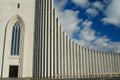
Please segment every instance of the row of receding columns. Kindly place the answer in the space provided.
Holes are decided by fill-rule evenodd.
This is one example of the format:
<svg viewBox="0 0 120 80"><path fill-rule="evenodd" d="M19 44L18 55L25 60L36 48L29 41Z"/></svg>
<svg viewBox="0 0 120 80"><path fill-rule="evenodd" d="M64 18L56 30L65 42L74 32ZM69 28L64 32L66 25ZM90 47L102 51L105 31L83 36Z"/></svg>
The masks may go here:
<svg viewBox="0 0 120 80"><path fill-rule="evenodd" d="M34 34L35 32L34 43L34 53L33 72L33 77L40 78L81 78L100 77L116 77L120 76L120 62L119 64L120 59L120 55L118 54L101 52L95 51L84 47L78 44L68 37L64 31L63 33L63 27L61 26L58 18L56 18L55 9L53 9L53 0L36 0L36 4L35 23L35 29Z"/></svg>

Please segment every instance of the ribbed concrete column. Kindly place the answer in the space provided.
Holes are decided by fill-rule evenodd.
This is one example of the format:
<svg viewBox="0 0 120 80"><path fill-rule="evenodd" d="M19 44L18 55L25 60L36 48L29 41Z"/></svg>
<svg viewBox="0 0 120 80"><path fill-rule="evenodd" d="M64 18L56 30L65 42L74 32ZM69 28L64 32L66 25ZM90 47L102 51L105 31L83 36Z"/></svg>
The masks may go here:
<svg viewBox="0 0 120 80"><path fill-rule="evenodd" d="M67 71L66 64L66 34L67 33L63 32L63 52L64 56L63 54L64 60L63 58L64 62L63 64L64 66L64 74L63 75L65 79L66 76L66 71L67 73L66 69Z"/></svg>
<svg viewBox="0 0 120 80"><path fill-rule="evenodd" d="M72 79L73 77L73 51L72 40L70 38L70 56L71 60L70 58L71 67L70 65L71 68L70 73Z"/></svg>
<svg viewBox="0 0 120 80"><path fill-rule="evenodd" d="M51 65L51 51L50 53L51 48L50 50L51 44L51 29L50 31L51 25L51 17L49 16L52 16L50 12L52 11L49 11L53 9L49 9L52 7L50 7L51 5L50 1L52 0L47 0L48 5L47 6L48 15L46 16L48 17L47 24L48 29L47 30L47 37L48 41L47 46L48 50L47 48L47 55L48 55L47 59L48 57L47 62L48 62L47 65L47 77L51 78L50 77L51 71L50 73Z"/></svg>
<svg viewBox="0 0 120 80"><path fill-rule="evenodd" d="M43 52L44 56L44 63L45 61L44 66L45 64L44 69L45 69L44 74L45 79L47 76L47 70L48 72L47 68L48 70L48 64L47 66L48 63L48 59L47 61L48 57L48 51L47 53L48 47L47 48L48 40L48 36L47 38L48 34L47 36L48 32L47 29L48 31L48 24L47 26L48 22L48 11L47 7L48 9L47 5L48 7L48 2L47 1L49 0L45 0L45 33L44 31L45 35L44 34L45 38L45 42L44 46L45 44L44 50L44 54Z"/></svg>
<svg viewBox="0 0 120 80"><path fill-rule="evenodd" d="M80 60L79 51L79 44L77 44L77 78L80 78L79 73L80 75L80 63L79 60L80 62L79 58Z"/></svg>
<svg viewBox="0 0 120 80"><path fill-rule="evenodd" d="M80 49L81 51L80 55L81 65L80 63L81 69L80 68L81 73L81 78L83 78L84 71L84 67L83 60L84 62L83 57L83 47L81 45Z"/></svg>
<svg viewBox="0 0 120 80"><path fill-rule="evenodd" d="M109 65L108 54L109 53L106 53L106 57L107 67L107 76L109 73L109 67L110 69Z"/></svg>
<svg viewBox="0 0 120 80"><path fill-rule="evenodd" d="M117 77L117 70L118 72L117 67L117 56L116 58L117 54L118 53L114 53L115 57L114 56L115 64L115 74L116 76L114 77Z"/></svg>
<svg viewBox="0 0 120 80"><path fill-rule="evenodd" d="M117 70L117 78L118 76L119 70L119 66L118 63L119 65L118 58L118 53L116 53L116 58Z"/></svg>
<svg viewBox="0 0 120 80"><path fill-rule="evenodd" d="M88 57L89 52L88 54L89 49L87 47L86 49L86 77L89 78L89 66L90 68L89 63L89 55Z"/></svg>
<svg viewBox="0 0 120 80"><path fill-rule="evenodd" d="M73 78L75 78L75 65L74 52L74 48L75 50L74 45L75 47L74 43L75 44L73 40L72 42L72 46L73 50L72 48L72 54L73 66L72 65L73 69Z"/></svg>
<svg viewBox="0 0 120 80"><path fill-rule="evenodd" d="M111 53L109 53L109 61L110 73L111 78L112 77L111 72L112 74L112 65L111 61L112 63L111 58Z"/></svg>
<svg viewBox="0 0 120 80"><path fill-rule="evenodd" d="M61 40L60 38L61 45L60 43L61 47L60 50L61 48L61 54L60 52L61 56L61 78L63 78L64 70L64 59L63 46L63 27L61 25Z"/></svg>
<svg viewBox="0 0 120 80"><path fill-rule="evenodd" d="M119 77L120 75L120 54L118 54L118 60L119 64L118 62L119 68Z"/></svg>
<svg viewBox="0 0 120 80"><path fill-rule="evenodd" d="M83 67L82 65L83 69L83 78L85 78L86 67L85 64L85 48L83 46L82 51L82 58L83 56L82 61L83 59L83 65L82 63Z"/></svg>
<svg viewBox="0 0 120 80"><path fill-rule="evenodd" d="M101 66L100 57L100 52L97 53L98 57L98 77L100 77L101 70Z"/></svg>
<svg viewBox="0 0 120 80"><path fill-rule="evenodd" d="M60 33L61 29L60 31L61 27L60 29L60 23L58 19L58 23L57 28L58 26L57 31L57 43L58 49L57 47L58 60L58 68L57 66L58 70L58 73L57 71L58 77L59 79L60 77L61 63L60 65L61 61L61 56L60 43Z"/></svg>
<svg viewBox="0 0 120 80"><path fill-rule="evenodd" d="M97 77L98 71L98 60L97 55L97 51L95 51L95 69L96 67L95 73L95 77Z"/></svg>
<svg viewBox="0 0 120 80"><path fill-rule="evenodd" d="M75 42L73 40L73 76L75 79L76 70L76 66L75 57L76 59L75 54Z"/></svg>
<svg viewBox="0 0 120 80"><path fill-rule="evenodd" d="M56 74L56 21L55 8L53 11L53 78L55 78Z"/></svg>
<svg viewBox="0 0 120 80"><path fill-rule="evenodd" d="M58 26L57 28L58 22L58 17L56 20L55 30L55 34L54 32L55 36L55 49L54 47L55 51L55 78L58 78L58 38L57 34Z"/></svg>
<svg viewBox="0 0 120 80"><path fill-rule="evenodd" d="M66 34L66 70L67 68L66 73L66 78L68 78L68 36Z"/></svg>
<svg viewBox="0 0 120 80"><path fill-rule="evenodd" d="M89 49L89 66L90 64L89 69L89 77L92 77L92 56L91 49Z"/></svg>
<svg viewBox="0 0 120 80"><path fill-rule="evenodd" d="M43 53L45 53L44 51L45 41L44 39L45 35L44 37L45 33L44 35L45 25L45 0L43 2L43 9L42 7L43 11L43 16L42 14L43 18L43 23L42 27L43 25L42 30L42 34L43 32L42 37L42 74L41 76L43 79L45 70L44 68L45 68L44 64L45 64L44 60L44 56L45 56Z"/></svg>
<svg viewBox="0 0 120 80"><path fill-rule="evenodd" d="M118 56L118 71L120 77L120 54L116 55Z"/></svg>
<svg viewBox="0 0 120 80"><path fill-rule="evenodd" d="M70 63L71 65L70 60L70 41L69 43L70 40L68 36L67 38L67 52L68 56L67 54L68 58L68 63L67 67L68 65L68 70L67 75L68 73L68 78L70 78L70 69L71 71L70 66L71 66Z"/></svg>
<svg viewBox="0 0 120 80"><path fill-rule="evenodd" d="M53 45L54 47L53 41L54 43L54 21L53 17L54 19L54 14L52 13L55 13L53 9L53 0L50 0L50 34L51 32L50 37L50 53L51 57L50 62L50 77L53 78L54 74L54 66L53 68L54 64L54 60L53 62L54 58L54 49Z"/></svg>
<svg viewBox="0 0 120 80"><path fill-rule="evenodd" d="M76 48L77 44L78 43L74 43L74 60L75 66L74 64L75 71L75 75L74 73L76 79L77 77L77 46Z"/></svg>

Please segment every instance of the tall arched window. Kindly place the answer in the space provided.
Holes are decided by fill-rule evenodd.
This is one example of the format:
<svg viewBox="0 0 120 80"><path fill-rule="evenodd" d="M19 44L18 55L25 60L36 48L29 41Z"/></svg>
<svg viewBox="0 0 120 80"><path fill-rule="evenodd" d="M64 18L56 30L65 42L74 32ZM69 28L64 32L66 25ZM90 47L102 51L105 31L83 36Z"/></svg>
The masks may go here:
<svg viewBox="0 0 120 80"><path fill-rule="evenodd" d="M17 21L14 25L12 31L12 36L11 49L11 55L19 55L20 51L20 38L21 30L20 23Z"/></svg>

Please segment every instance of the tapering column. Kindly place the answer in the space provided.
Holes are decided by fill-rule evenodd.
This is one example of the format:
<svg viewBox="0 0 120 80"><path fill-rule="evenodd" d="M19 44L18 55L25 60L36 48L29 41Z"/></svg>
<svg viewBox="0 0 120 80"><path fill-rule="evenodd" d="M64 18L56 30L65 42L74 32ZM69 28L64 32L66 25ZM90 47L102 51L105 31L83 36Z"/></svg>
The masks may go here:
<svg viewBox="0 0 120 80"><path fill-rule="evenodd" d="M47 15L48 19L47 20L47 28L48 26L47 31L47 41L48 39L47 46L47 56L48 54L47 59L48 57L47 62L47 77L50 78L50 73L51 75L50 71L51 67L50 69L51 65L51 51L50 53L51 48L50 50L51 44L51 29L50 31L51 25L51 16L50 18L51 14L50 12L52 11L50 11L51 9L50 10L51 6L50 8L51 4L50 1L52 0L47 0L48 5L47 6L47 13L48 11Z"/></svg>
<svg viewBox="0 0 120 80"><path fill-rule="evenodd" d="M67 66L68 70L68 72L67 73L69 79L70 77L70 69L71 71L70 66L71 66L70 63L71 65L70 60L70 41L69 43L70 40L68 36L67 37L67 53L68 59L67 57L68 61L67 60L68 66L67 64L68 68Z"/></svg>
<svg viewBox="0 0 120 80"><path fill-rule="evenodd" d="M71 61L70 59L71 65L71 71L70 74L72 79L73 77L73 49L72 40L70 38L70 55Z"/></svg>
<svg viewBox="0 0 120 80"><path fill-rule="evenodd" d="M90 48L88 52L89 54L89 77L92 77L92 72L93 74L92 69L92 56Z"/></svg>
<svg viewBox="0 0 120 80"><path fill-rule="evenodd" d="M56 13L54 8L53 13L53 78L55 78L56 74L56 68L57 70L56 65L56 60L57 62L56 58L57 60L56 55L56 16L55 12Z"/></svg>
<svg viewBox="0 0 120 80"><path fill-rule="evenodd" d="M55 18L54 20L55 15L54 17L55 13L55 10L53 10L53 0L50 0L50 34L51 32L50 37L50 56L51 54L50 63L50 78L53 78L54 74L54 46L53 48L54 44L54 22Z"/></svg>
<svg viewBox="0 0 120 80"><path fill-rule="evenodd" d="M100 61L100 52L97 52L98 58L98 77L100 77L100 71L101 69L100 64L101 66Z"/></svg>
<svg viewBox="0 0 120 80"><path fill-rule="evenodd" d="M80 67L81 74L81 78L83 78L84 71L84 67L83 60L84 62L83 57L83 48L84 47L80 46L80 58L81 62L80 65L81 69Z"/></svg>
<svg viewBox="0 0 120 80"><path fill-rule="evenodd" d="M89 50L90 49L86 48L86 77L89 78L89 66L90 68L89 61Z"/></svg>
<svg viewBox="0 0 120 80"><path fill-rule="evenodd" d="M79 44L77 42L77 78L80 78L79 73L80 75L80 62L79 49Z"/></svg>
<svg viewBox="0 0 120 80"><path fill-rule="evenodd" d="M75 42L73 40L72 44L73 50L73 78L75 78L75 69L76 71L75 66Z"/></svg>
<svg viewBox="0 0 120 80"><path fill-rule="evenodd" d="M48 0L45 0L45 33L44 31L45 35L44 34L45 38L44 36L45 40L45 42L44 46L45 44L44 49L44 54L43 52L44 56L44 61L45 61L44 65L46 66L44 66L45 70L44 73L44 77L47 78L47 76L48 72L47 74L48 68L48 59L47 61L48 57L48 51L47 53L48 49L48 44L47 46L48 42Z"/></svg>
<svg viewBox="0 0 120 80"><path fill-rule="evenodd" d="M77 54L77 46L76 48L77 43L74 43L74 60L75 66L74 64L75 71L74 76L75 74L75 78L77 78L77 56L76 58Z"/></svg>
<svg viewBox="0 0 120 80"><path fill-rule="evenodd" d="M61 64L61 57L60 44L60 30L61 32L60 27L60 23L58 18L57 23L57 53L58 59L57 64L58 62L57 69L58 67L57 72L58 78L60 78L60 73L61 67L60 62Z"/></svg>
<svg viewBox="0 0 120 80"><path fill-rule="evenodd" d="M64 66L63 65L64 69L63 67L64 71L63 76L65 79L66 75L66 34L67 33L63 32L63 52L64 56L63 54L64 59L63 57L64 62L63 64Z"/></svg>
<svg viewBox="0 0 120 80"><path fill-rule="evenodd" d="M60 33L60 48L61 54L60 52L61 56L61 67L60 78L63 78L63 74L64 70L63 68L64 68L63 62L64 63L63 57L64 58L63 54L64 56L63 51L63 26L61 26L60 29L61 30Z"/></svg>
<svg viewBox="0 0 120 80"><path fill-rule="evenodd" d="M45 27L45 11L46 13L45 8L45 0L44 0L42 4L43 4L42 11L43 9L43 16L42 14L43 18L43 23L42 27L43 25L42 30L42 73L41 77L43 78L44 77L45 69L45 62L44 58L45 54L44 55L45 51L44 53L45 43L45 39L44 41L45 37L44 39L45 35L44 33Z"/></svg>

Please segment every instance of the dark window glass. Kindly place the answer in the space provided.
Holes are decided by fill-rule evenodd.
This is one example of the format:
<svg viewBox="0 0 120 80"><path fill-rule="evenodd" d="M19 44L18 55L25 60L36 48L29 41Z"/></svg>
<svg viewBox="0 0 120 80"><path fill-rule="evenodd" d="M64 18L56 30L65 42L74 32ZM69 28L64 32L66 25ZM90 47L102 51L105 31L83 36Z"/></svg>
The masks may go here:
<svg viewBox="0 0 120 80"><path fill-rule="evenodd" d="M20 25L17 21L13 27L12 34L11 50L11 55L19 55L20 45L20 36L21 32L20 29Z"/></svg>

